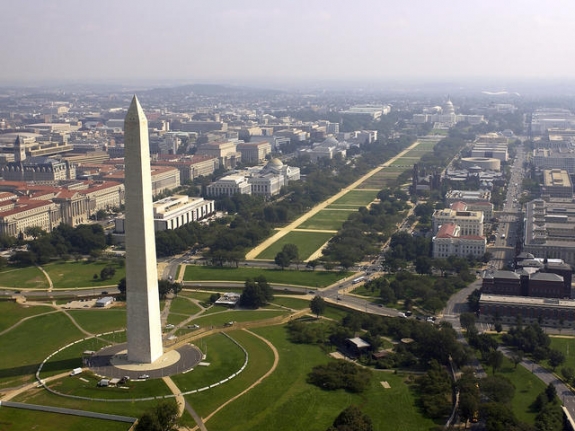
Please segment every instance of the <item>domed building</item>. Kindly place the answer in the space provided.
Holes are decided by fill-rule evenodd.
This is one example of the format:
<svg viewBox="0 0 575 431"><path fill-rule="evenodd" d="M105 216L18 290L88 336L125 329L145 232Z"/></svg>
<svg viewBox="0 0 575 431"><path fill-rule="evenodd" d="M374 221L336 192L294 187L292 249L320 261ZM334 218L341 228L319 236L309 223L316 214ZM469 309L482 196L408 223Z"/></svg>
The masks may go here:
<svg viewBox="0 0 575 431"><path fill-rule="evenodd" d="M448 95L448 98L443 108L443 113L449 115L454 115L455 113L455 109L453 104Z"/></svg>
<svg viewBox="0 0 575 431"><path fill-rule="evenodd" d="M278 158L273 158L263 166L254 167L229 175L218 180L208 186L207 191L208 195L212 196L242 194L247 194L262 195L266 197L270 197L279 194L281 187L285 186L292 181L296 181L300 179L300 168L286 165Z"/></svg>
<svg viewBox="0 0 575 431"><path fill-rule="evenodd" d="M416 124L421 124L431 122L441 124L449 128L459 122L468 122L469 124L476 125L485 122L484 115L470 115L456 114L454 105L449 96L448 96L446 101L442 107L435 106L424 110L422 114L414 114L412 121Z"/></svg>
<svg viewBox="0 0 575 431"><path fill-rule="evenodd" d="M308 148L300 149L299 152L300 155L309 155L311 162L317 162L321 158L326 158L331 160L335 155L340 154L344 159L346 156L346 152L350 145L345 141L339 142L335 137L331 136L331 137L326 138L323 142L314 144L312 148Z"/></svg>

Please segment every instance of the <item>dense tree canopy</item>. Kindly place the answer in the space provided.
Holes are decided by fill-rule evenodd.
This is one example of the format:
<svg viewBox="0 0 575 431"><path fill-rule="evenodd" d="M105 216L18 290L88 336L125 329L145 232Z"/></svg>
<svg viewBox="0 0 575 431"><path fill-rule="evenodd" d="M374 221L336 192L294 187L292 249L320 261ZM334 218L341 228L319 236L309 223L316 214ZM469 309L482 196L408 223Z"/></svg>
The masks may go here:
<svg viewBox="0 0 575 431"><path fill-rule="evenodd" d="M254 280L250 279L246 280L244 288L239 301L239 306L250 308L258 308L265 305L273 299L273 292L271 288L264 277L260 276Z"/></svg>

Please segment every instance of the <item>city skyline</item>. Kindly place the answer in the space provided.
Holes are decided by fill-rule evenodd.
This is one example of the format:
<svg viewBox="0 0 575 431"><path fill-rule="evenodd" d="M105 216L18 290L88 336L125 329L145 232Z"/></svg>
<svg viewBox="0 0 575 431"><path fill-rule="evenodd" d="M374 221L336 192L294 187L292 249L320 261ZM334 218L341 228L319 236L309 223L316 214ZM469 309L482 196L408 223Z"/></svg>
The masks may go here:
<svg viewBox="0 0 575 431"><path fill-rule="evenodd" d="M364 0L352 3L341 0L305 2L299 0L277 5L258 0L204 2L170 1L166 3L126 0L119 3L106 0L83 10L72 0L54 0L40 3L6 2L0 23L0 33L5 41L0 85L79 81L86 82L218 82L223 83L310 82L375 82L395 80L415 81L475 79L493 80L502 83L516 78L554 80L569 79L575 56L570 42L575 34L570 22L575 5L568 1L556 0L546 3L515 0L504 2L489 0L481 2L413 1L406 4L390 4Z"/></svg>

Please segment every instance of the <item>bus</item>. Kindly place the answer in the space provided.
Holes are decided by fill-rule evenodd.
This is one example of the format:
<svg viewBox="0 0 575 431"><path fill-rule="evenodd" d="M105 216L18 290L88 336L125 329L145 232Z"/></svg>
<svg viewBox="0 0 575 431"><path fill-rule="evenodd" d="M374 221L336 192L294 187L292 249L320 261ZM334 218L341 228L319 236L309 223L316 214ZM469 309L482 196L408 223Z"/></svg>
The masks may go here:
<svg viewBox="0 0 575 431"><path fill-rule="evenodd" d="M357 284L365 280L365 277L363 276L356 278L352 281L352 284Z"/></svg>

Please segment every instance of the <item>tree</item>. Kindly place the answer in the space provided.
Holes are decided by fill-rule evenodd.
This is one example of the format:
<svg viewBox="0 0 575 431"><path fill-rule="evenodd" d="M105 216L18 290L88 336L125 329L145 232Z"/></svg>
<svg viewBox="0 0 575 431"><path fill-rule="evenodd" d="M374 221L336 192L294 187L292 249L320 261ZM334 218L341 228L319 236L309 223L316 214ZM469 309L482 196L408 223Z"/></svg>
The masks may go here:
<svg viewBox="0 0 575 431"><path fill-rule="evenodd" d="M181 284L176 282L172 282L171 280L162 279L158 281L158 287L159 297L162 299L166 298L167 295L171 293L177 294L182 288Z"/></svg>
<svg viewBox="0 0 575 431"><path fill-rule="evenodd" d="M281 267L282 271L285 267L289 267L291 261L288 256L282 251L281 251L276 254L274 261L277 265Z"/></svg>
<svg viewBox="0 0 575 431"><path fill-rule="evenodd" d="M312 384L324 390L332 390L343 389L351 393L361 393L368 387L373 373L370 369L361 367L351 362L343 360L337 360L323 365L318 365L312 368L312 370L308 375L307 381Z"/></svg>
<svg viewBox="0 0 575 431"><path fill-rule="evenodd" d="M24 232L26 236L30 236L35 240L40 237L45 235L46 233L47 232L40 227L38 226L29 226L25 228Z"/></svg>
<svg viewBox="0 0 575 431"><path fill-rule="evenodd" d="M448 414L451 408L450 395L452 390L450 377L446 371L435 359L430 362L430 368L426 374L417 379L417 383L419 387L420 400L419 401L426 415L432 418L439 418Z"/></svg>
<svg viewBox="0 0 575 431"><path fill-rule="evenodd" d="M118 289L120 293L120 297L124 298L125 300L126 296L126 278L124 277L118 282L117 289Z"/></svg>
<svg viewBox="0 0 575 431"><path fill-rule="evenodd" d="M474 313L471 313L467 312L465 313L461 313L460 316L460 323L463 328L467 330L469 330L470 327L475 326L476 321L476 317Z"/></svg>
<svg viewBox="0 0 575 431"><path fill-rule="evenodd" d="M565 355L561 351L554 349L550 349L549 354L549 363L552 367L554 371L557 366L558 366L564 363L565 361Z"/></svg>
<svg viewBox="0 0 575 431"><path fill-rule="evenodd" d="M512 351L510 356L512 361L514 364L514 368L516 369L518 364L522 361L524 356L524 352L521 350L516 350Z"/></svg>
<svg viewBox="0 0 575 431"><path fill-rule="evenodd" d="M373 431L373 425L370 417L362 413L358 407L352 405L340 413L333 423L333 425L326 431Z"/></svg>
<svg viewBox="0 0 575 431"><path fill-rule="evenodd" d="M285 244L282 249L283 252L287 255L291 262L292 261L297 261L299 258L299 251L297 245L293 244Z"/></svg>
<svg viewBox="0 0 575 431"><path fill-rule="evenodd" d="M101 271L100 276L101 280L107 280L113 278L116 272L116 269L111 265L106 265Z"/></svg>
<svg viewBox="0 0 575 431"><path fill-rule="evenodd" d="M418 274L431 274L432 272L432 259L427 256L419 256L416 258L415 265L415 269Z"/></svg>
<svg viewBox="0 0 575 431"><path fill-rule="evenodd" d="M299 266L299 252L297 246L294 244L285 244L280 252L277 253L274 260L276 264L282 268L282 271L285 267L289 267L290 264L295 261Z"/></svg>
<svg viewBox="0 0 575 431"><path fill-rule="evenodd" d="M245 283L243 291L240 297L239 303L242 307L253 308L258 308L266 304L273 299L273 292L264 276L260 276L254 280L252 279L247 279Z"/></svg>
<svg viewBox="0 0 575 431"><path fill-rule="evenodd" d="M480 289L476 289L468 296L467 300L468 302L468 306L471 311L475 312L479 311L479 301L481 294L481 293Z"/></svg>
<svg viewBox="0 0 575 431"><path fill-rule="evenodd" d="M154 407L145 412L139 419L135 429L137 431L174 431L178 429L178 407L175 400L169 401L165 400L160 402Z"/></svg>
<svg viewBox="0 0 575 431"><path fill-rule="evenodd" d="M515 392L515 387L511 381L505 377L499 375L497 376L488 376L480 380L481 393L489 399L490 401L500 403L510 403L514 396Z"/></svg>
<svg viewBox="0 0 575 431"><path fill-rule="evenodd" d="M307 262L306 267L313 269L311 270L313 271L319 263L318 261L314 259Z"/></svg>
<svg viewBox="0 0 575 431"><path fill-rule="evenodd" d="M310 301L310 308L313 313L316 314L316 318L319 318L319 315L323 315L324 312L326 307L326 303L323 299L323 298L317 295Z"/></svg>
<svg viewBox="0 0 575 431"><path fill-rule="evenodd" d="M488 358L488 362L489 364L492 368L492 372L494 375L496 371L502 366L504 357L502 352L498 350L493 350L495 351L492 351Z"/></svg>

